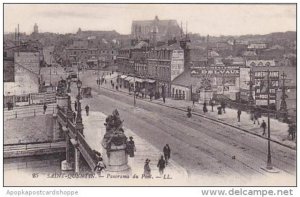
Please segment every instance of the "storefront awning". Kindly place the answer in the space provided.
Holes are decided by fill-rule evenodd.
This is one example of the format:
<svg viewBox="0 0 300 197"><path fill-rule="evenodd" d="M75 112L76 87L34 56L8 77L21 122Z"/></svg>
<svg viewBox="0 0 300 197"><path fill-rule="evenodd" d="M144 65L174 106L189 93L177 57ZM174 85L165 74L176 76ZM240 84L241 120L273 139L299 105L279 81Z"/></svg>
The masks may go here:
<svg viewBox="0 0 300 197"><path fill-rule="evenodd" d="M147 79L147 82L150 83L155 83L155 80L151 79Z"/></svg>
<svg viewBox="0 0 300 197"><path fill-rule="evenodd" d="M121 75L120 78L122 79L124 79L128 76L125 75Z"/></svg>
<svg viewBox="0 0 300 197"><path fill-rule="evenodd" d="M136 78L135 81L141 83L142 83L146 80L140 78Z"/></svg>
<svg viewBox="0 0 300 197"><path fill-rule="evenodd" d="M133 81L134 80L133 77L132 77L129 76L124 79L127 81Z"/></svg>

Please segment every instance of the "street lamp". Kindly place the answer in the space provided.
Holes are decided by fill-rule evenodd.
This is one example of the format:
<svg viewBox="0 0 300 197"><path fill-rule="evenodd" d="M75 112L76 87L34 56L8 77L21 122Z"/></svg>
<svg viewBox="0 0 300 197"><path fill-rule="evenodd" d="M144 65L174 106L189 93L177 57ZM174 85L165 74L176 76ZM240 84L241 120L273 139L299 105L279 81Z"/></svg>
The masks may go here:
<svg viewBox="0 0 300 197"><path fill-rule="evenodd" d="M67 82L68 86L67 93L70 93L71 91L70 87L71 83L71 79L69 75L67 78Z"/></svg>
<svg viewBox="0 0 300 197"><path fill-rule="evenodd" d="M77 109L76 124L76 131L79 133L83 134L83 127L82 120L81 111L81 107L80 98L81 100L80 90L82 86L82 82L78 79L77 84L78 91L77 100Z"/></svg>
<svg viewBox="0 0 300 197"><path fill-rule="evenodd" d="M250 106L252 107L253 103L254 105L253 92L253 88L254 82L253 84L254 79L253 81L253 75L254 73L251 69L249 73L250 74L249 89L250 93L249 91L249 100L248 98Z"/></svg>
<svg viewBox="0 0 300 197"><path fill-rule="evenodd" d="M286 90L285 83L287 75L283 72L282 77L282 94L281 99L282 99L280 104L280 108L279 113L280 111L280 116L282 117L284 122L288 122L288 114L286 100L287 96L286 94Z"/></svg>
<svg viewBox="0 0 300 197"><path fill-rule="evenodd" d="M78 92L77 99L80 100L81 98L80 90L82 86L82 81L81 83L80 79L77 80L77 84Z"/></svg>
<svg viewBox="0 0 300 197"><path fill-rule="evenodd" d="M267 81L268 89L267 87L268 92L266 93L268 93L268 97L266 98L268 98L267 102L268 108L267 107L268 111L268 150L267 163L267 167L265 167L269 170L272 170L273 168L271 160L271 156L270 143L270 72L268 68L267 73Z"/></svg>

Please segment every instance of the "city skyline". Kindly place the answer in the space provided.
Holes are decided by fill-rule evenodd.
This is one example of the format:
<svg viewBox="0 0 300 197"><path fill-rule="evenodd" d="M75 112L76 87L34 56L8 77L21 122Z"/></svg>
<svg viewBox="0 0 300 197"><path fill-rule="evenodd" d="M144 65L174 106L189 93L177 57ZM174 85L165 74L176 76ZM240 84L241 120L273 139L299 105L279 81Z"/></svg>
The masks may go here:
<svg viewBox="0 0 300 197"><path fill-rule="evenodd" d="M40 32L67 33L75 33L79 27L83 30L105 30L103 31L115 30L121 34L130 34L132 20L153 20L156 15L160 20L177 19L178 25L183 22L183 28L185 31L187 21L188 25L188 32L197 33L204 35L208 34L213 36L228 35L236 36L250 34L266 34L276 32L296 31L296 4L290 4L273 5L267 4L241 4L237 5L233 4L222 5L218 4L181 4L179 5L173 4L92 4L4 4L4 33L14 32L18 24L20 25L20 32L32 33L34 24L38 24Z"/></svg>

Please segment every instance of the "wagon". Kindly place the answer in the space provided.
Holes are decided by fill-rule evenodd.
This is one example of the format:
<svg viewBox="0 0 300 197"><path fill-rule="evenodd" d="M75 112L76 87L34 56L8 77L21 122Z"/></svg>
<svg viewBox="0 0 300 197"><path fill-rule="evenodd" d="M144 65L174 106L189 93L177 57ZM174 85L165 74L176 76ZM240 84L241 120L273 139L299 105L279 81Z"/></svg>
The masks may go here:
<svg viewBox="0 0 300 197"><path fill-rule="evenodd" d="M92 93L91 89L92 91L91 87L83 87L81 90L81 94L83 97L84 98L91 98L92 97Z"/></svg>

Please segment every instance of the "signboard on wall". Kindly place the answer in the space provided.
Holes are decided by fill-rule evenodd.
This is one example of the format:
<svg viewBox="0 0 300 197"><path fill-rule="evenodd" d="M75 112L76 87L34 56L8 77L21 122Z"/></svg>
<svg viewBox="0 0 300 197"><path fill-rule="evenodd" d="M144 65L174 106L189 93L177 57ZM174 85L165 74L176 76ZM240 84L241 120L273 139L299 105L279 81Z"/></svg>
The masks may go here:
<svg viewBox="0 0 300 197"><path fill-rule="evenodd" d="M191 68L191 76L196 77L201 77L205 76L214 77L239 77L240 75L240 70L239 66L212 66L208 67L197 67Z"/></svg>
<svg viewBox="0 0 300 197"><path fill-rule="evenodd" d="M171 63L171 81L181 74L182 72L183 74L184 68L184 51L182 50L173 50L172 54Z"/></svg>
<svg viewBox="0 0 300 197"><path fill-rule="evenodd" d="M270 71L269 78L269 84L268 81L268 72L266 71L258 71L254 72L254 80L255 84L254 88L255 92L255 97L256 105L267 105L268 93L268 89L269 91L270 104L271 103L275 103L276 99L276 89L278 88L279 84L279 71Z"/></svg>
<svg viewBox="0 0 300 197"><path fill-rule="evenodd" d="M250 74L250 68L240 68L240 89L247 90L249 90Z"/></svg>

